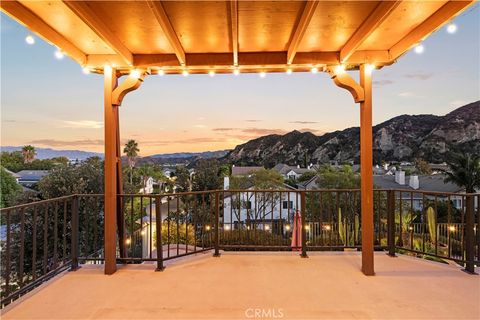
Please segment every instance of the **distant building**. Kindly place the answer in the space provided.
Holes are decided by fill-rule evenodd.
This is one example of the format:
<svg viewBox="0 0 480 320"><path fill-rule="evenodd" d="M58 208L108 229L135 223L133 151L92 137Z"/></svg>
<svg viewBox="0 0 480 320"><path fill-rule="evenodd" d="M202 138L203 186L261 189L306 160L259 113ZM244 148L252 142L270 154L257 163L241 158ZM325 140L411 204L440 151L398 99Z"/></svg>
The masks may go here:
<svg viewBox="0 0 480 320"><path fill-rule="evenodd" d="M257 171L264 169L263 167L257 166L233 166L232 169L232 176L250 175Z"/></svg>
<svg viewBox="0 0 480 320"><path fill-rule="evenodd" d="M308 168L300 168L300 166L291 166L284 164L277 164L276 166L271 169L274 170L281 174L284 179L289 179L296 180L305 173L308 172L313 172L314 170L312 164L311 166L310 164Z"/></svg>
<svg viewBox="0 0 480 320"><path fill-rule="evenodd" d="M41 179L49 174L49 170L24 170L17 172L18 177L19 175L18 181L22 186L29 187L34 185L40 181Z"/></svg>

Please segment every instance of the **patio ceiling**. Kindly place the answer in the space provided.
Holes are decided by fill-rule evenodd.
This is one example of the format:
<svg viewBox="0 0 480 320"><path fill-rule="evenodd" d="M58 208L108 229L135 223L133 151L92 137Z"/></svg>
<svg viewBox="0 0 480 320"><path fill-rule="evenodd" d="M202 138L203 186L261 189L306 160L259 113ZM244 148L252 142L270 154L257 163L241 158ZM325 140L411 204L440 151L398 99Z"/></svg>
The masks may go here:
<svg viewBox="0 0 480 320"><path fill-rule="evenodd" d="M49 42L58 47L81 65L88 67L94 72L102 73L105 63L114 66L120 73L127 73L134 68L149 68L152 74L161 72L178 74L186 70L190 73L227 73L237 69L241 72L283 72L288 68L295 72L307 71L314 67L321 68L332 65L345 64L347 69L358 69L361 64L374 64L378 67L391 64L407 51L468 7L475 1L256 1L210 1L206 2L182 1L27 1L1 1L1 7L4 12Z"/></svg>

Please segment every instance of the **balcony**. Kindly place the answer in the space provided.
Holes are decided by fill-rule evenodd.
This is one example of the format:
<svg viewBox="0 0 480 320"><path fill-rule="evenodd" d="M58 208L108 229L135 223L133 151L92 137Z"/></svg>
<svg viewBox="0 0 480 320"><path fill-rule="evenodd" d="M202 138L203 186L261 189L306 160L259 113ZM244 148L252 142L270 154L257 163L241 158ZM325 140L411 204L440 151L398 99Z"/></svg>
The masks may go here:
<svg viewBox="0 0 480 320"><path fill-rule="evenodd" d="M374 190L373 232L376 272L375 277L366 277L360 272L362 240L359 190L214 190L210 191L156 195L119 195L117 250L118 273L110 277L103 276L104 248L104 220L103 195L75 195L2 209L2 272L1 285L5 319L30 318L146 318L151 317L178 318L244 318L253 312L283 312L287 318L403 318L415 311L415 318L479 318L479 278L471 275L480 264L479 194L451 194L398 190ZM292 238L298 239L292 246Z"/></svg>

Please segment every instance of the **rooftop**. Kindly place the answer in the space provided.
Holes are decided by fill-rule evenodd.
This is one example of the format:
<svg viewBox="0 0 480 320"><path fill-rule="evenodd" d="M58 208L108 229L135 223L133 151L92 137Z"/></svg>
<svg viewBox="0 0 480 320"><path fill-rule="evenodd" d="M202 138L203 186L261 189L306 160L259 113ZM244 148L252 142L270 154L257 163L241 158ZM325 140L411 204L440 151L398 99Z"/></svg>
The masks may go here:
<svg viewBox="0 0 480 320"><path fill-rule="evenodd" d="M297 253L223 253L220 258L212 258L210 252L172 262L164 272L153 272L154 265L128 265L121 267L115 275L105 276L101 265L86 265L76 272L68 272L25 296L3 310L2 319L154 319L246 319L258 309L291 319L474 319L480 318L480 278L463 273L459 267L402 256L393 259L382 253L376 253L376 277L367 277L360 272L360 253L311 252L308 259L300 259Z"/></svg>

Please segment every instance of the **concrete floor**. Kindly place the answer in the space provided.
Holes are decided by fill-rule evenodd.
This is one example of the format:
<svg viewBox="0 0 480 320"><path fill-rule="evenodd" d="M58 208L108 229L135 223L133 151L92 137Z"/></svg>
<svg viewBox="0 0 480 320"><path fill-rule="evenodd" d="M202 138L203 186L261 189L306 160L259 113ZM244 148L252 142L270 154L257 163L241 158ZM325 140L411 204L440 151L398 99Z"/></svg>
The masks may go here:
<svg viewBox="0 0 480 320"><path fill-rule="evenodd" d="M97 266L85 266L77 272L69 272L32 292L3 310L2 319L240 319L480 319L480 276L468 275L455 266L425 261L403 256L391 258L382 253L375 253L376 276L366 277L360 271L360 256L358 252L338 253L310 253L310 258L302 259L295 253L225 253L219 258L214 258L208 253L170 263L165 272L153 272L154 266L150 265L122 266L114 276L104 276L102 269Z"/></svg>

